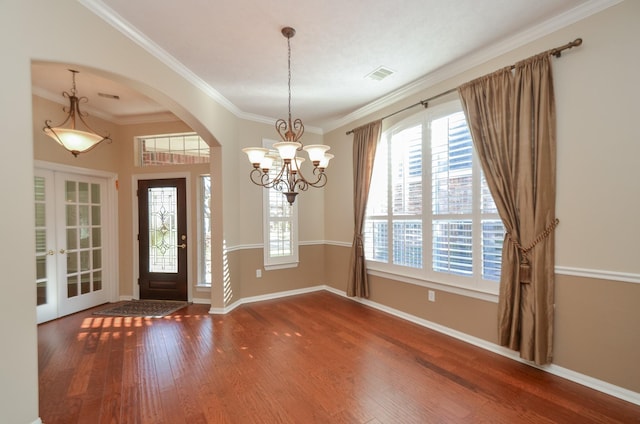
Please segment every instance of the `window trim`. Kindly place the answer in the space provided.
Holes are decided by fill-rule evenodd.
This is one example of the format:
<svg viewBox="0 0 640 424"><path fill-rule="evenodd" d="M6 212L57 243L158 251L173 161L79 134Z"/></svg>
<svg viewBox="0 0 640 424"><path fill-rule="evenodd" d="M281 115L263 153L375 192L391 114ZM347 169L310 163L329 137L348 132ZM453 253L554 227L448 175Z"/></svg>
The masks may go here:
<svg viewBox="0 0 640 424"><path fill-rule="evenodd" d="M298 211L297 202L290 206L292 208L292 212L290 220L291 224L291 244L292 254L287 256L272 257L270 254L270 236L269 231L271 220L269 209L270 205L269 200L269 196L272 190L284 197L282 193L274 189L265 189L263 191L263 264L265 270L271 270L293 268L298 267L299 263L298 217ZM275 140L263 138L262 142L262 146L269 149L273 149L273 144L279 142Z"/></svg>
<svg viewBox="0 0 640 424"><path fill-rule="evenodd" d="M415 268L367 259L368 272L373 275L417 285L496 302L500 284L495 281L482 279L482 236L475 236L472 241L473 267L473 276L469 277L445 273L433 270L433 219L459 218L457 214L449 215L433 214L432 203L431 149L430 134L423 134L423 173L422 196L423 200L422 213L419 217L422 221L422 247L423 263L422 268ZM459 99L434 106L401 120L383 132L380 142L388 142L393 135L415 125L423 124L423 131L429 129L431 121L463 110ZM472 151L472 191L474 200L471 214L459 215L460 220L471 217L474 234L481 232L481 224L484 219L500 219L499 214L481 214L481 170L475 146ZM392 226L393 216L388 210L386 215L370 215L375 219L384 219ZM392 208L392 191L390 185L387 191L388 209ZM388 261L392 260L390 254ZM394 242L389 240L390 245Z"/></svg>

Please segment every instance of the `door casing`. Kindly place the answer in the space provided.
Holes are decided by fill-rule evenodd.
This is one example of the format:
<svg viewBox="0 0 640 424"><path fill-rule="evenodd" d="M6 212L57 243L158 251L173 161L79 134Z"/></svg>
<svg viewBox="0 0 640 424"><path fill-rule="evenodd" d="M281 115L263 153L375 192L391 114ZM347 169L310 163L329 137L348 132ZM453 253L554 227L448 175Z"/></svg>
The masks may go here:
<svg viewBox="0 0 640 424"><path fill-rule="evenodd" d="M118 206L117 185L118 177L116 173L79 167L39 160L34 160L34 170L42 171L47 174L53 175L56 173L73 174L88 177L94 177L106 179L106 186L103 203L104 219L104 228L112 230L110 231L103 231L102 237L103 249L102 263L103 269L103 289L105 293L106 300L110 302L115 302L119 300L119 288L117 284L117 278L119 271L119 264L117 251L118 241ZM58 241L49 240L49 242L56 245L55 250L59 251ZM59 315L59 305L56 305L56 315Z"/></svg>
<svg viewBox="0 0 640 424"><path fill-rule="evenodd" d="M139 180L170 179L184 178L186 183L186 203L187 225L187 239L189 240L187 252L187 300L192 301L192 284L193 272L192 265L194 250L197 250L195 233L192 231L193 225L191 214L192 206L191 174L186 172L170 172L166 173L160 173L138 174L132 175L131 186L131 196L133 231L132 230L133 262L133 271L131 280L133 296L121 296L120 300L140 299L140 288L138 284L140 265L139 251L138 246L139 222L138 207L136 191Z"/></svg>

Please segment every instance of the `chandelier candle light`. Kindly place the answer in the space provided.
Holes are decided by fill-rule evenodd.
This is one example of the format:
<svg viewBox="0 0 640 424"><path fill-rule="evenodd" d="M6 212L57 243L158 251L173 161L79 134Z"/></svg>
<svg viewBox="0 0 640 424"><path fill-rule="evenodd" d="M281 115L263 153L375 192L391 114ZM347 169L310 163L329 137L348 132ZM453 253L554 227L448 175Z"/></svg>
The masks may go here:
<svg viewBox="0 0 640 424"><path fill-rule="evenodd" d="M68 108L64 107L63 109L68 115L62 123L54 127L51 126L51 120L46 120L43 131L76 157L81 153L87 152L95 147L104 140L111 142L109 135L105 136L98 135L85 121L84 118L87 114L80 111L79 107L79 103L88 101L87 97L77 97L75 76L79 71L68 69L72 74L72 78L73 84L70 93L63 91L63 96L69 98L70 104ZM83 131L76 128L79 120L88 131ZM64 127L69 121L69 127Z"/></svg>
<svg viewBox="0 0 640 424"><path fill-rule="evenodd" d="M312 145L304 146L299 140L304 132L304 126L301 119L292 120L291 109L291 51L290 40L295 34L295 30L289 26L280 30L287 39L288 51L288 120L278 119L275 125L276 130L283 141L272 145L278 152L264 148L254 147L241 149L247 154L249 160L253 167L250 173L250 179L253 183L266 188L273 188L283 193L286 197L289 204L293 204L297 195L296 188L304 192L310 187L320 188L326 185L327 177L324 171L333 155L325 152L331 147L324 145ZM300 166L306 160L295 155L302 150L306 151L313 166L313 174L316 181L309 181L303 176ZM270 179L269 171L274 161L279 158L282 160L282 166L276 176Z"/></svg>

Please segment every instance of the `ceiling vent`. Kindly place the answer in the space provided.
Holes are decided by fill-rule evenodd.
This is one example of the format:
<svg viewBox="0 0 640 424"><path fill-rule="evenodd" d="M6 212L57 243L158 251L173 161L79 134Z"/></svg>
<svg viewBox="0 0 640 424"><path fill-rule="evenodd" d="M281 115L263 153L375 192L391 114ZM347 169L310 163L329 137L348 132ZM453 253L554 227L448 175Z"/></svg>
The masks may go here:
<svg viewBox="0 0 640 424"><path fill-rule="evenodd" d="M383 66L381 66L375 70L367 75L366 74L365 78L377 81L380 81L390 76L395 73L394 71L390 69Z"/></svg>
<svg viewBox="0 0 640 424"><path fill-rule="evenodd" d="M120 98L118 95L103 93L99 92L98 95L101 97L117 100L121 99Z"/></svg>

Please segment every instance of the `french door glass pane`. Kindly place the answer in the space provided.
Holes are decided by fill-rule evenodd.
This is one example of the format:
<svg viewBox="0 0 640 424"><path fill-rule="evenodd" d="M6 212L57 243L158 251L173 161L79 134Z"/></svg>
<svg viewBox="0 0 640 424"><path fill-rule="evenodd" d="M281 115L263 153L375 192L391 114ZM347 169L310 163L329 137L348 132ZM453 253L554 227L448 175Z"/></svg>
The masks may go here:
<svg viewBox="0 0 640 424"><path fill-rule="evenodd" d="M91 280L100 269L102 264L102 258L101 195L101 185L93 183L70 181L65 181L66 238L67 272L67 294L69 298L90 293L102 289L101 274L99 283Z"/></svg>
<svg viewBox="0 0 640 424"><path fill-rule="evenodd" d="M178 269L177 252L178 245L177 224L177 187L153 187L148 190L149 229L149 272L173 273L177 273Z"/></svg>
<svg viewBox="0 0 640 424"><path fill-rule="evenodd" d="M47 267L47 249L46 216L46 200L45 190L46 182L44 177L36 176L34 180L35 221L36 268L37 305L42 305L47 303L47 288L48 284Z"/></svg>

